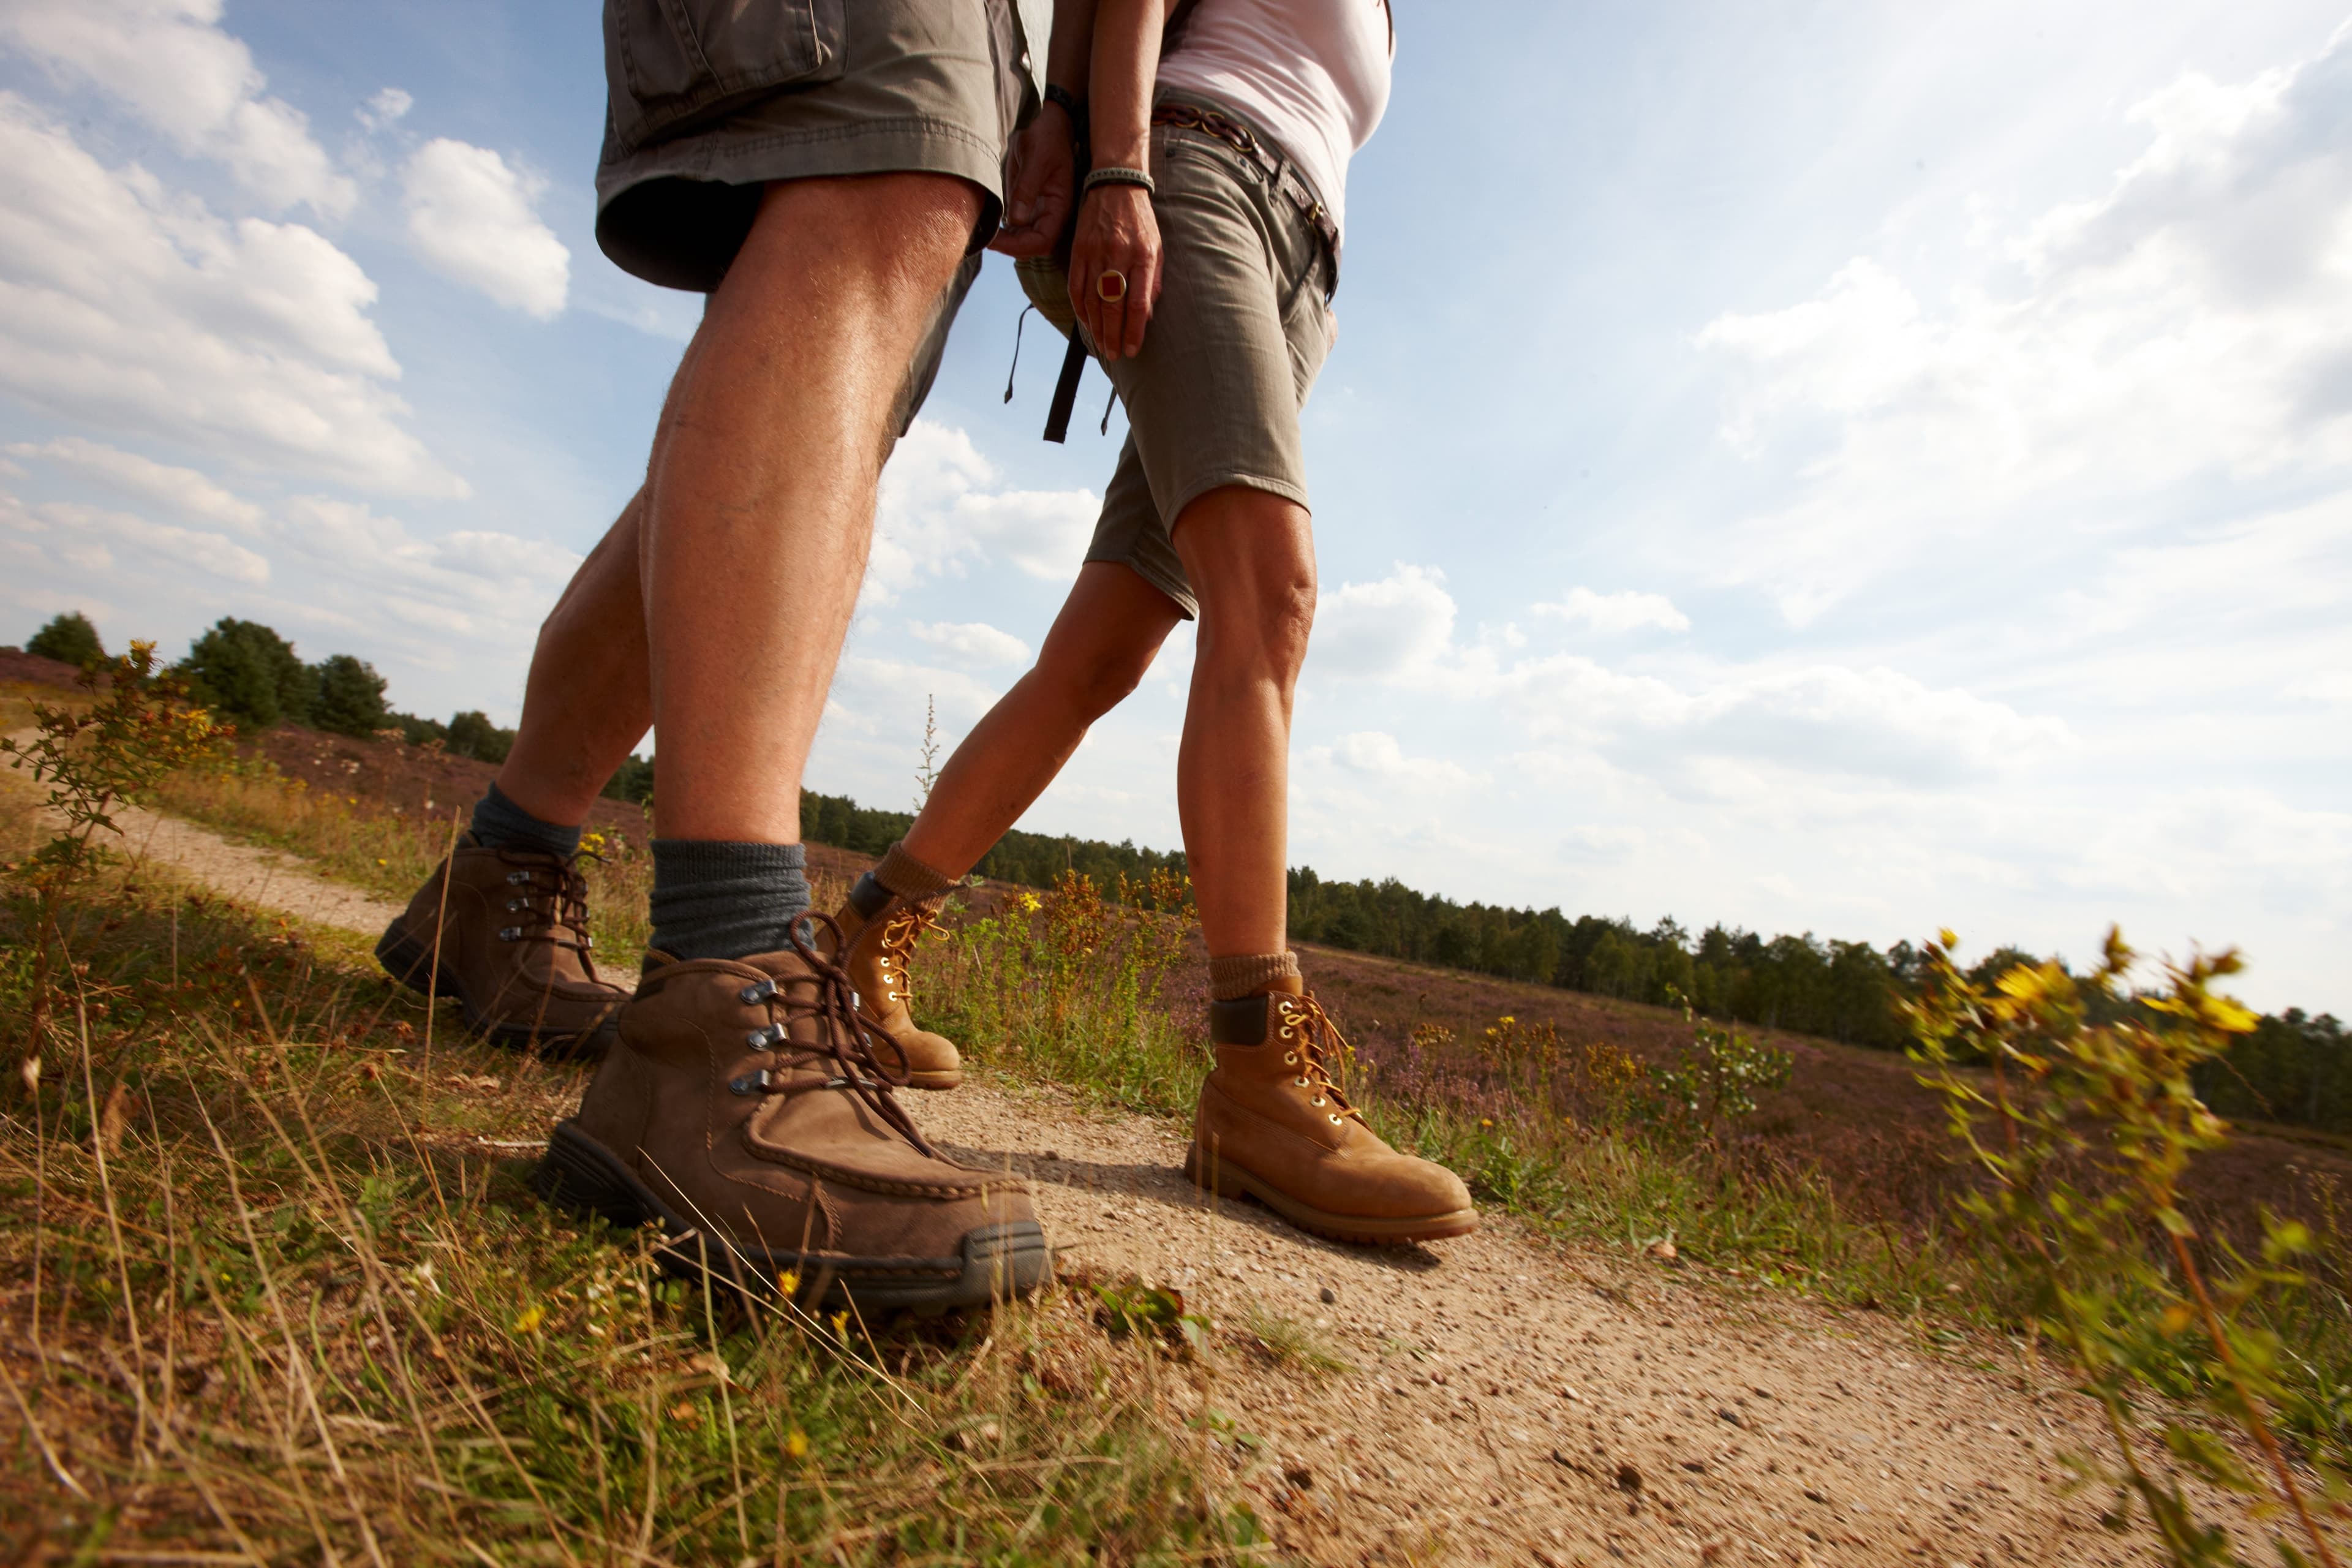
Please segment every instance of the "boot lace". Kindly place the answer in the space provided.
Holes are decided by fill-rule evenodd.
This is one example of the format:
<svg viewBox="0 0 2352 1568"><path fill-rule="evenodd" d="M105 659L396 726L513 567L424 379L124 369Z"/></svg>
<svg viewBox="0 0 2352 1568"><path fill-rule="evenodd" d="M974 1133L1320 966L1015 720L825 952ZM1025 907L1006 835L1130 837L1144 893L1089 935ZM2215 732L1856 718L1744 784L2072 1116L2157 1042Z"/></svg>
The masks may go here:
<svg viewBox="0 0 2352 1568"><path fill-rule="evenodd" d="M1322 1111L1332 1125L1341 1125L1349 1117L1362 1121L1361 1110L1352 1105L1333 1068L1333 1061L1352 1059L1353 1049L1312 994L1297 997L1277 992L1273 998L1277 1022L1276 1037L1284 1047L1284 1063L1295 1069L1293 1087L1310 1090L1309 1105Z"/></svg>
<svg viewBox="0 0 2352 1568"><path fill-rule="evenodd" d="M908 1083L908 1059L904 1049L886 1029L858 1014L854 985L845 968L824 955L811 930L819 921L831 931L833 951L840 951L843 933L828 915L812 911L790 926L790 943L807 964L815 982L814 997L766 977L745 987L739 994L745 1005L766 1004L769 1026L751 1033L746 1042L753 1050L785 1051L828 1065L831 1073L825 1087L847 1089L925 1155L939 1156L892 1093ZM729 1082L730 1090L740 1095L779 1093L789 1088L784 1073L763 1068ZM793 1019L815 1018L815 1040L793 1038L788 1031ZM884 1051L898 1060L896 1068L884 1064Z"/></svg>
<svg viewBox="0 0 2352 1568"><path fill-rule="evenodd" d="M499 858L511 868L504 880L518 891L505 904L507 912L521 914L525 919L498 931L500 942L541 943L577 954L590 980L596 978L588 922L587 884L576 866L581 858L593 857L584 849L566 858L545 853L501 848Z"/></svg>
<svg viewBox="0 0 2352 1568"><path fill-rule="evenodd" d="M937 910L926 904L904 903L887 919L877 939L882 956L880 963L888 988L885 999L912 1005L912 961L924 931L939 928L940 923Z"/></svg>

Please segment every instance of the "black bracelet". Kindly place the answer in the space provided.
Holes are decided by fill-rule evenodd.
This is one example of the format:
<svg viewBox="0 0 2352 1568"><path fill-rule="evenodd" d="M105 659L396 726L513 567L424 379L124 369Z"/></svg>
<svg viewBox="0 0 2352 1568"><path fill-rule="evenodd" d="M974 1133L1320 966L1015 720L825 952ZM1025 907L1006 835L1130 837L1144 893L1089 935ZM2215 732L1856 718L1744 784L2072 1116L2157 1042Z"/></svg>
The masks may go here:
<svg viewBox="0 0 2352 1568"><path fill-rule="evenodd" d="M1139 186L1149 195L1156 193L1156 184L1150 174L1142 169L1118 166L1108 166L1093 170L1086 175L1081 187L1082 195L1103 184L1122 184Z"/></svg>
<svg viewBox="0 0 2352 1568"><path fill-rule="evenodd" d="M1075 130L1082 131L1085 124L1085 115L1083 106L1070 91L1057 84L1049 82L1044 87L1043 95L1045 102L1059 105L1064 109Z"/></svg>

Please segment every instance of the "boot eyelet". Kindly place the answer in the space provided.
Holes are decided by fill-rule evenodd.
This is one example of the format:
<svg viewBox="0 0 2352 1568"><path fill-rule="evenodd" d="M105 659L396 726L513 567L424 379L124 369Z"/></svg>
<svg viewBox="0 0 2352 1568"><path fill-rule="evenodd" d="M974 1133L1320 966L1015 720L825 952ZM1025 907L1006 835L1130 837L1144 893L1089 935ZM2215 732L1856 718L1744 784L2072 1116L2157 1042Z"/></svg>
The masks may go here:
<svg viewBox="0 0 2352 1568"><path fill-rule="evenodd" d="M502 942L512 942L520 939L521 932L520 926L509 926L501 929L498 933L498 939Z"/></svg>
<svg viewBox="0 0 2352 1568"><path fill-rule="evenodd" d="M509 874L505 879L509 886L521 886L528 885L530 881L530 873L523 871L516 871Z"/></svg>
<svg viewBox="0 0 2352 1568"><path fill-rule="evenodd" d="M769 1074L764 1069L730 1080L728 1085L730 1091L739 1097L750 1097L767 1086Z"/></svg>
<svg viewBox="0 0 2352 1568"><path fill-rule="evenodd" d="M1283 1060L1286 1065L1296 1065L1297 1060L1297 1052L1286 1052Z"/></svg>
<svg viewBox="0 0 2352 1568"><path fill-rule="evenodd" d="M1311 1099L1310 1102L1311 1106L1321 1107L1326 1103L1325 1096L1318 1095Z"/></svg>
<svg viewBox="0 0 2352 1568"><path fill-rule="evenodd" d="M1336 1113L1328 1115L1328 1121L1333 1125L1337 1126L1342 1124L1343 1118Z"/></svg>
<svg viewBox="0 0 2352 1568"><path fill-rule="evenodd" d="M763 979L744 988L739 994L739 1001L745 1005L755 1005L776 995L776 984L772 979Z"/></svg>
<svg viewBox="0 0 2352 1568"><path fill-rule="evenodd" d="M1303 1088L1311 1087L1309 1080L1304 1077L1300 1077L1294 1079L1294 1086Z"/></svg>

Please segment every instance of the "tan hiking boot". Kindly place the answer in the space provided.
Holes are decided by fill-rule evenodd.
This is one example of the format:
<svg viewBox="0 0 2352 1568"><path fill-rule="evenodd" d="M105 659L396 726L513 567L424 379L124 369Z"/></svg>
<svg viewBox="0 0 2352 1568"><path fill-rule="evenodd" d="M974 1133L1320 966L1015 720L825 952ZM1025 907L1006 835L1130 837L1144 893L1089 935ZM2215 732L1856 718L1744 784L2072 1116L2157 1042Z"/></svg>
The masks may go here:
<svg viewBox="0 0 2352 1568"><path fill-rule="evenodd" d="M589 1054L607 1047L625 989L598 977L591 954L585 883L570 858L538 850L483 846L468 833L383 933L375 952L388 973L417 992L458 999L468 1028L499 1043L536 1046L557 1054Z"/></svg>
<svg viewBox="0 0 2352 1568"><path fill-rule="evenodd" d="M912 900L893 893L869 872L859 880L835 920L843 944L841 962L856 994L861 1016L878 1025L903 1057L906 1088L929 1090L951 1090L963 1081L957 1047L942 1036L918 1028L911 1016L911 963L923 931L937 926L940 897Z"/></svg>
<svg viewBox="0 0 2352 1568"><path fill-rule="evenodd" d="M1197 1184L1223 1194L1252 1196L1305 1229L1340 1240L1389 1244L1463 1236L1476 1228L1477 1216L1464 1182L1442 1166L1395 1152L1369 1129L1331 1075L1327 1058L1345 1044L1313 997L1279 991L1272 994L1210 1004L1210 1033L1218 1063L1201 1093L1185 1173Z"/></svg>
<svg viewBox="0 0 2352 1568"><path fill-rule="evenodd" d="M754 1291L781 1287L810 1309L846 1302L867 1313L974 1306L1037 1287L1051 1277L1051 1257L1022 1181L951 1163L930 1148L891 1093L890 1050L874 1026L855 1016L848 978L794 928L794 950L737 960L672 961L654 953L635 998L621 1011L620 1034L574 1115L555 1129L534 1184L552 1202L631 1226L657 1220L666 1233L665 1261L682 1269L702 1268Z"/></svg>

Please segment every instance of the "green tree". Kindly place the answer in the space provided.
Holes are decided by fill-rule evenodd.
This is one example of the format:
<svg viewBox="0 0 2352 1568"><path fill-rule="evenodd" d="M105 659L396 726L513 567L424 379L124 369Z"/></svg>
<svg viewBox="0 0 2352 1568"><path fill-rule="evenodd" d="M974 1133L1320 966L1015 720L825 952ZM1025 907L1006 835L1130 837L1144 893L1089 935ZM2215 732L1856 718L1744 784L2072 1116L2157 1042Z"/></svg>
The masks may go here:
<svg viewBox="0 0 2352 1568"><path fill-rule="evenodd" d="M266 625L225 616L194 642L174 672L185 680L194 699L207 708L255 729L268 729L283 721L301 722L309 718L317 679L299 658L292 645Z"/></svg>
<svg viewBox="0 0 2352 1568"><path fill-rule="evenodd" d="M504 763L516 736L513 731L497 726L480 710L467 710L454 714L447 726L447 747L451 752L495 764Z"/></svg>
<svg viewBox="0 0 2352 1568"><path fill-rule="evenodd" d="M348 654L333 655L314 668L315 691L309 716L313 726L319 730L359 737L368 737L390 723L384 695L387 682L370 664Z"/></svg>
<svg viewBox="0 0 2352 1568"><path fill-rule="evenodd" d="M79 668L107 657L95 626L79 611L61 613L41 627L25 647L27 652Z"/></svg>

